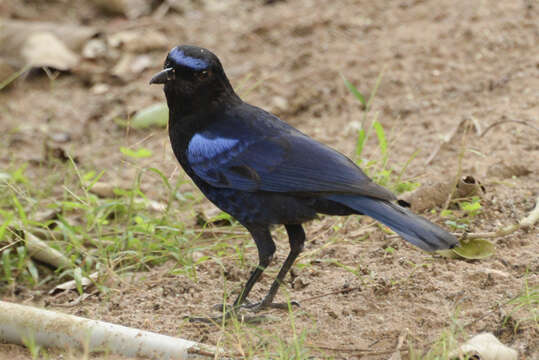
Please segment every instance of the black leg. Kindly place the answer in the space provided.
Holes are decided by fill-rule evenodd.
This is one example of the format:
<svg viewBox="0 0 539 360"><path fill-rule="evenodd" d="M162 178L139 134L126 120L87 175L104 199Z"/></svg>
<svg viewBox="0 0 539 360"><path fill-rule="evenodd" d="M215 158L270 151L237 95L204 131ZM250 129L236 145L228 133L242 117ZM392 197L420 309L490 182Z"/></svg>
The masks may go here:
<svg viewBox="0 0 539 360"><path fill-rule="evenodd" d="M230 308L226 310L226 304L218 305L215 307L224 312L222 316L204 318L192 317L188 317L189 320L193 322L218 323L223 320L223 315L226 320L235 314L236 314L236 310L241 307L241 305L245 303L247 297L254 285L258 280L265 269L270 263L275 252L276 248L272 238L268 227L260 225L248 224L250 225L243 224L251 234L257 246L259 257L259 264L252 272L248 280L240 293ZM260 317L247 317L242 319L248 322L252 321L257 322L261 320Z"/></svg>
<svg viewBox="0 0 539 360"><path fill-rule="evenodd" d="M258 280L266 267L270 264L272 258L275 251L275 245L272 239L270 231L267 227L250 225L246 227L253 237L257 246L259 255L259 265L254 269L242 291L235 301L231 309L225 312L223 316L227 319L234 314L238 308L244 307L256 312L265 308L276 308L287 309L288 304L284 303L272 303L279 287L296 259L303 249L305 240L305 232L300 224L293 225L285 225L289 238L290 248L290 252L266 296L261 302L253 304L244 304L249 293L254 285ZM220 321L224 318L220 316L212 318L189 318L192 321L211 323ZM261 320L260 316L251 318L247 317L242 320L247 321L252 321L257 322ZM292 304L298 305L296 302Z"/></svg>
<svg viewBox="0 0 539 360"><path fill-rule="evenodd" d="M234 308L235 308L244 303L249 293L254 285L258 280L265 269L270 263L274 254L276 249L274 241L273 241L268 227L257 225L248 225L246 227L251 234L257 246L259 257L259 264L253 271L241 292L234 302Z"/></svg>
<svg viewBox="0 0 539 360"><path fill-rule="evenodd" d="M253 309L257 311L267 307L282 308L287 308L287 304L273 304L273 300L282 282L296 259L303 249L305 240L305 234L301 224L295 224L293 225L285 225L289 238L290 248L290 252L279 272L270 289L262 301L254 306Z"/></svg>

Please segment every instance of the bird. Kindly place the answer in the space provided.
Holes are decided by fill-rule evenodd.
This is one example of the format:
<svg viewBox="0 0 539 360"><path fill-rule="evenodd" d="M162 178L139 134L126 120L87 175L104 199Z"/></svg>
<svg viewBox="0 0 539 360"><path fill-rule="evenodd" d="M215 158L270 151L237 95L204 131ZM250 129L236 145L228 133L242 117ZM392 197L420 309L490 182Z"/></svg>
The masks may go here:
<svg viewBox="0 0 539 360"><path fill-rule="evenodd" d="M234 90L217 56L205 48L189 45L175 46L168 54L162 70L151 78L150 84L162 84L169 111L168 131L173 153L186 173L205 196L220 209L229 214L245 227L252 237L258 250L258 263L232 305L233 310L245 307L255 312L269 308L287 308L285 303L273 302L280 285L304 247L306 236L302 224L315 218L320 214L343 216L356 214L369 216L387 226L411 244L429 252L452 248L459 244L456 237L428 220L397 204L393 193L374 182L348 157L308 136L271 113L243 101ZM261 301L250 303L247 298L251 290L273 258L276 248L270 229L283 224L288 236L290 251L268 292Z"/></svg>

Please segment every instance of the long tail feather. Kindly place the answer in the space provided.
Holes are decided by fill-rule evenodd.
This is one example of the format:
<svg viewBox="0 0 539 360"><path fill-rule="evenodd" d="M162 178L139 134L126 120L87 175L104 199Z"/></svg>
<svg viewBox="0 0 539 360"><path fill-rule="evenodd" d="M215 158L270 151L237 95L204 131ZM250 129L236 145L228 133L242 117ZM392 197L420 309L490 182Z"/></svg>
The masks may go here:
<svg viewBox="0 0 539 360"><path fill-rule="evenodd" d="M458 244L456 237L426 219L415 214L409 210L400 206L384 200L354 195L336 194L325 197L328 199L342 204L362 214L368 215L386 225L409 242L427 251L432 251L451 248Z"/></svg>

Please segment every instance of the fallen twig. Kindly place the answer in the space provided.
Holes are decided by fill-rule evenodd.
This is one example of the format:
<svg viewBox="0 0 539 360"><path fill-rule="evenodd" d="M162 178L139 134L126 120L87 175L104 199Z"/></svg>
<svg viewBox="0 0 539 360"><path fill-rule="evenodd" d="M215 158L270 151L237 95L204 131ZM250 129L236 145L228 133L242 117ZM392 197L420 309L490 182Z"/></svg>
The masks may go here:
<svg viewBox="0 0 539 360"><path fill-rule="evenodd" d="M479 124L477 120L472 118L464 118L447 134L439 145L435 149L427 159L425 162L426 166L430 164L438 154L442 148L451 142L459 132L461 128L467 129L469 125L467 122L471 120L471 124L475 129L477 134L480 134L480 129Z"/></svg>
<svg viewBox="0 0 539 360"><path fill-rule="evenodd" d="M505 119L496 122L488 126L478 137L482 137L489 131L493 128L497 126L508 122L521 124L532 128L539 132L539 128L538 128L533 125L528 123L528 122L521 120L515 120Z"/></svg>
<svg viewBox="0 0 539 360"><path fill-rule="evenodd" d="M300 303L306 302L318 299L324 297L337 294L343 294L348 293L355 290L361 290L361 287L354 287L350 288L342 288L338 290L333 291L319 295L300 300Z"/></svg>
<svg viewBox="0 0 539 360"><path fill-rule="evenodd" d="M94 291L93 293L85 293L77 297L74 301L65 303L52 303L49 305L56 307L68 308L76 306L89 297L98 294L98 291Z"/></svg>
<svg viewBox="0 0 539 360"><path fill-rule="evenodd" d="M56 268L70 268L74 265L61 253L57 250L49 246L45 241L41 240L31 233L24 230L24 241L30 257L52 266Z"/></svg>
<svg viewBox="0 0 539 360"><path fill-rule="evenodd" d="M492 232L488 232L464 233L454 234L463 239L493 238L502 237L508 235L517 231L521 229L525 229L530 227L537 223L539 219L539 196L536 200L536 204L534 209L524 218L519 221L519 223L510 225L507 226Z"/></svg>
<svg viewBox="0 0 539 360"><path fill-rule="evenodd" d="M400 360L401 358L401 349L408 333L408 329L406 329L402 331L398 338L396 347L389 360Z"/></svg>
<svg viewBox="0 0 539 360"><path fill-rule="evenodd" d="M327 350L336 352L359 353L371 355L379 355L390 354L394 353L394 349L384 350L376 350L365 348L351 348L339 347L339 348L322 345L310 343L307 343L307 346L318 349ZM399 350L404 353L408 353L408 349Z"/></svg>

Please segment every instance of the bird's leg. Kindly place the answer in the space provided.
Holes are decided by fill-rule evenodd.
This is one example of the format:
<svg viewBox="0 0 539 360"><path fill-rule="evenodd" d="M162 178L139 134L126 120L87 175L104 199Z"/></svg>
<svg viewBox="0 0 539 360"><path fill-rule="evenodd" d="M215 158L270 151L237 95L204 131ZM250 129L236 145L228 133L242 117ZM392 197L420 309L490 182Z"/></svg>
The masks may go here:
<svg viewBox="0 0 539 360"><path fill-rule="evenodd" d="M305 240L305 234L301 224L295 224L293 225L285 225L285 227L289 237L290 248L290 252L279 272L270 289L267 294L261 302L256 304L248 305L246 307L250 308L254 311L258 311L267 308L275 308L288 309L288 303L273 303L273 300L277 292L279 287L296 259L303 249ZM296 302L292 302L293 305L300 305Z"/></svg>
<svg viewBox="0 0 539 360"><path fill-rule="evenodd" d="M245 303L247 297L254 285L258 280L267 266L269 265L275 252L276 248L268 227L257 225L245 225L251 234L257 246L259 257L259 264L252 272L248 280L240 293L234 302L231 310L233 311ZM217 305L216 308L220 308L221 311L225 311L225 306Z"/></svg>

